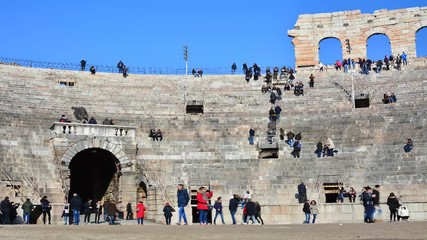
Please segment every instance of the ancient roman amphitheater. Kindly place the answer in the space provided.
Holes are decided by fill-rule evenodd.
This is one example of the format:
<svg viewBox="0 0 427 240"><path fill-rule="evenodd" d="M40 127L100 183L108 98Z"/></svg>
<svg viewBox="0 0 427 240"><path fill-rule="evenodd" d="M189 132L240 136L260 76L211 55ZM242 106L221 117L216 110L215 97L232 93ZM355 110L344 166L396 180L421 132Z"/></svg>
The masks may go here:
<svg viewBox="0 0 427 240"><path fill-rule="evenodd" d="M382 184L382 203L390 191L396 193L409 208L413 220L427 220L427 128L427 59L416 58L415 45L415 33L427 25L426 7L361 14L357 11L300 16L294 29L288 32L294 39L298 79L307 84L309 74L314 73L316 77L315 89L306 88L304 96L297 97L285 91L283 100L278 102L283 111L278 127L286 131L301 132L303 148L300 159L291 158L291 148L278 138L271 145L265 142L270 105L269 94L261 94L262 81L245 82L243 75L207 75L200 78L160 75L131 75L126 79L115 73L99 73L92 75L86 72L24 67L0 64L0 162L0 197L10 196L13 201L20 202L27 196L36 202L46 194L54 204L53 211L57 223L68 193L78 192L84 199L92 198L98 200L107 197L134 203L143 198L148 208L148 218L163 222L162 209L165 202L176 202L175 192L177 183L184 183L192 193L200 186L210 186L214 193L214 198L222 196L227 207L229 195L251 191L253 198L261 203L266 224L302 223L303 214L295 196L298 184L304 180L308 189L308 198L319 200L320 222L363 222L363 208L359 202L338 204L330 201L336 197L335 187L341 182L346 189L353 186L359 193L362 186ZM318 42L325 38L334 37L342 41L344 58L366 58L366 39L373 34L388 34L394 54L406 51L410 64L402 67L402 71L392 70L378 74L360 75L354 70L348 74L331 70L320 72L316 68L318 60ZM334 140L338 154L333 158L316 158L314 152L317 142L328 136ZM381 101L383 94L391 91L397 95L397 103L384 105ZM148 137L150 129L162 129L164 139L160 143ZM248 145L248 132L251 127L256 129L256 145ZM414 150L407 154L402 150L407 138L414 140ZM351 76L354 75L354 98L367 108L353 108ZM98 125L80 124L81 120L86 115L98 119ZM345 38L351 41L353 51L349 54L345 49ZM63 113L73 122L60 124L58 120ZM114 119L116 125L100 125L105 118ZM194 209L189 206L186 210L191 222ZM281 80L273 82L281 87ZM383 205L385 213L389 209Z"/></svg>

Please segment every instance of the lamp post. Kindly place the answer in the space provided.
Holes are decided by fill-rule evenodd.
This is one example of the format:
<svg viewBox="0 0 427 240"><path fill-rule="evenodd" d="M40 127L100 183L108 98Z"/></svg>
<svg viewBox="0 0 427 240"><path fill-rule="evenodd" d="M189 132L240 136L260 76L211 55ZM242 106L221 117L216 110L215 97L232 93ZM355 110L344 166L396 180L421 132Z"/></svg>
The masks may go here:
<svg viewBox="0 0 427 240"><path fill-rule="evenodd" d="M188 46L185 45L183 48L183 57L186 63L186 66L185 75L188 76Z"/></svg>

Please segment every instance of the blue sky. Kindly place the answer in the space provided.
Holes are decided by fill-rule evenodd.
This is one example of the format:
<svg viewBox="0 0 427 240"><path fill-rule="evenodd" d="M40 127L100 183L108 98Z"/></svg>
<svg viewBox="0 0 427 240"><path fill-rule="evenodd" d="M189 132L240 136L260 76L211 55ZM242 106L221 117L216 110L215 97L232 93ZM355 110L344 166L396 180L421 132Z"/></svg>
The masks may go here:
<svg viewBox="0 0 427 240"><path fill-rule="evenodd" d="M406 1L374 0L347 1L316 0L294 1L272 0L258 1L250 0L242 1L218 0L214 1L188 0L184 1L170 0L145 1L135 0L75 0L71 1L49 0L14 0L0 2L0 21L2 25L2 36L0 40L0 56L61 62L79 62L81 58L86 58L89 63L108 65L114 65L121 59L130 66L183 67L184 63L182 56L182 45L188 45L190 66L217 67L228 67L234 62L240 65L244 62L252 63L256 62L261 66L294 65L294 56L293 47L286 31L293 28L299 14L305 14L360 9L365 13L371 13L375 10L427 6L427 1L417 0ZM327 52L325 57L331 61L337 57L332 49L333 43L321 48ZM380 46L368 54L384 56L381 40L368 46ZM427 43L427 28L420 31L418 38ZM417 51L427 56L427 45Z"/></svg>

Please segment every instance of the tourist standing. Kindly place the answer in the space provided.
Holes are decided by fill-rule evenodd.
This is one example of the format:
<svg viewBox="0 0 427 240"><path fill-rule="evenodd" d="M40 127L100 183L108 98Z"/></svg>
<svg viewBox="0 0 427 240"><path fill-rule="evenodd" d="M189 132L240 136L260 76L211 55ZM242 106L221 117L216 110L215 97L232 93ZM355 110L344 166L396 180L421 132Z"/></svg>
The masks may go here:
<svg viewBox="0 0 427 240"><path fill-rule="evenodd" d="M109 200L111 201L106 201L104 204L104 208L106 213L109 220L109 225L115 225L116 214L119 213L119 210L118 210L116 205L114 201L115 200Z"/></svg>
<svg viewBox="0 0 427 240"><path fill-rule="evenodd" d="M209 206L210 206L209 202L211 197L213 196L213 191L208 190L207 191L205 187L200 187L198 192L196 196L197 202L197 210L199 211L199 215L200 225L206 225L208 224L207 215L210 208Z"/></svg>
<svg viewBox="0 0 427 240"><path fill-rule="evenodd" d="M307 200L307 190L305 185L304 182L300 182L302 183L298 185L298 197L299 203L305 203Z"/></svg>
<svg viewBox="0 0 427 240"><path fill-rule="evenodd" d="M84 59L83 58L80 62L81 67L81 71L85 71L86 64L86 60Z"/></svg>
<svg viewBox="0 0 427 240"><path fill-rule="evenodd" d="M23 209L23 216L24 224L30 224L30 214L34 206L31 202L29 198L27 198L25 202L23 204L21 208Z"/></svg>
<svg viewBox="0 0 427 240"><path fill-rule="evenodd" d="M41 206L42 210L43 220L43 224L46 224L46 215L48 218L48 224L51 224L51 205L49 200L48 202L47 196L43 196L41 200L40 201Z"/></svg>
<svg viewBox="0 0 427 240"><path fill-rule="evenodd" d="M171 219L173 215L172 212L176 211L170 206L170 203L166 203L163 209L166 225L171 225Z"/></svg>
<svg viewBox="0 0 427 240"><path fill-rule="evenodd" d="M73 212L73 221L74 225L79 225L80 221L80 212L83 206L83 202L81 198L79 197L77 193L74 193L70 203L72 212Z"/></svg>
<svg viewBox="0 0 427 240"><path fill-rule="evenodd" d="M246 222L243 224L249 224L249 220L252 219L253 224L257 222L255 215L256 210L256 206L254 202L253 203L251 199L248 199L245 206L246 210Z"/></svg>
<svg viewBox="0 0 427 240"><path fill-rule="evenodd" d="M249 131L249 144L252 145L254 144L255 131L252 127Z"/></svg>
<svg viewBox="0 0 427 240"><path fill-rule="evenodd" d="M368 186L364 188L364 192L362 194L362 198L364 209L364 221L367 223L373 223L373 214L375 211L374 205L374 201L372 195L372 188L371 188Z"/></svg>
<svg viewBox="0 0 427 240"><path fill-rule="evenodd" d="M62 217L64 221L64 225L68 225L69 221L69 215L70 211L69 209L69 205L68 203L64 205L64 207L61 217Z"/></svg>
<svg viewBox="0 0 427 240"><path fill-rule="evenodd" d="M233 194L233 195L229 202L229 209L232 221L232 224L235 225L236 223L235 215L237 211L239 203L240 198L235 194Z"/></svg>
<svg viewBox="0 0 427 240"><path fill-rule="evenodd" d="M219 215L220 215L222 222L222 224L225 224L224 220L223 209L221 197L217 197L219 198L215 201L213 208L217 211L216 212L214 219L214 225L216 225L216 220L218 216Z"/></svg>
<svg viewBox="0 0 427 240"><path fill-rule="evenodd" d="M315 78L312 73L309 78L309 87L312 88L314 87L314 80Z"/></svg>
<svg viewBox="0 0 427 240"><path fill-rule="evenodd" d="M312 200L310 203L310 211L313 216L312 223L314 224L316 220L318 214L318 210L317 203L315 200Z"/></svg>
<svg viewBox="0 0 427 240"><path fill-rule="evenodd" d="M145 212L146 208L142 201L139 201L139 202L136 207L137 217L137 224L139 225L143 225L144 218L145 216Z"/></svg>
<svg viewBox="0 0 427 240"><path fill-rule="evenodd" d="M387 200L387 205L389 206L390 214L390 222L394 221L395 222L396 222L397 214L398 209L400 206L399 202L397 198L393 192L391 192Z"/></svg>
<svg viewBox="0 0 427 240"><path fill-rule="evenodd" d="M261 206L257 200L255 203L255 216L257 221L263 225L264 225L263 218L262 220L261 213Z"/></svg>
<svg viewBox="0 0 427 240"><path fill-rule="evenodd" d="M379 215L381 215L382 211L382 210L379 204L380 200L380 185L375 185L375 187L372 192L372 194L374 205L375 210L372 217L374 220L375 222L375 218Z"/></svg>
<svg viewBox="0 0 427 240"><path fill-rule="evenodd" d="M0 210L2 214L2 223L5 224L11 224L10 220L10 216L12 208L12 205L9 199L10 198L6 196L2 202L0 204Z"/></svg>
<svg viewBox="0 0 427 240"><path fill-rule="evenodd" d="M321 141L319 141L316 146L316 148L315 153L318 158L320 158L323 150L323 145Z"/></svg>
<svg viewBox="0 0 427 240"><path fill-rule="evenodd" d="M128 202L126 208L127 211L126 220L131 220L133 219L133 215L132 206L130 202Z"/></svg>
<svg viewBox="0 0 427 240"><path fill-rule="evenodd" d="M311 215L310 206L310 201L308 200L306 200L303 206L303 211L305 214L305 221L303 223L309 224L310 222L310 213Z"/></svg>
<svg viewBox="0 0 427 240"><path fill-rule="evenodd" d="M180 225L181 223L182 218L184 222L184 226L188 224L185 212L185 208L188 204L190 199L189 196L187 189L185 189L183 184L178 184L177 189L178 210L179 219L177 224Z"/></svg>
<svg viewBox="0 0 427 240"><path fill-rule="evenodd" d="M98 224L100 223L100 217L103 213L103 210L101 201L98 201L96 205L95 214L95 223Z"/></svg>
<svg viewBox="0 0 427 240"><path fill-rule="evenodd" d="M90 222L90 218L92 211L92 200L89 199L88 201L84 203L84 205L83 210L85 215L84 219L84 223L87 224L91 223Z"/></svg>

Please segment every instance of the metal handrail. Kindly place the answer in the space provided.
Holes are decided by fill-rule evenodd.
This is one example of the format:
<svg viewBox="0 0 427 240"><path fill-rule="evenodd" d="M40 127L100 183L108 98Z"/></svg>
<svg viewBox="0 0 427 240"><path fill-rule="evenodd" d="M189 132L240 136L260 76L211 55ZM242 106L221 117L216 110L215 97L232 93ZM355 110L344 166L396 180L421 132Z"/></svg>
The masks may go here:
<svg viewBox="0 0 427 240"><path fill-rule="evenodd" d="M16 58L0 57L0 64L9 65L28 67L33 68L52 69L65 70L80 71L81 67L79 62L71 63L56 62L33 60L24 59ZM184 67L183 68L167 67L150 67L132 66L128 66L128 74L139 74L162 75L185 75L186 71ZM236 72L232 72L231 65L228 67L197 67L193 66L189 69L203 70L203 74L212 75L223 75L236 73L237 74L243 74L242 69L237 69ZM94 66L97 72L114 73L118 73L118 68L114 65L103 65L87 62L86 66L85 71L89 71L90 66ZM261 72L265 72L268 67L261 67ZM289 69L291 67L285 66ZM271 72L273 68L272 66Z"/></svg>

